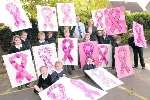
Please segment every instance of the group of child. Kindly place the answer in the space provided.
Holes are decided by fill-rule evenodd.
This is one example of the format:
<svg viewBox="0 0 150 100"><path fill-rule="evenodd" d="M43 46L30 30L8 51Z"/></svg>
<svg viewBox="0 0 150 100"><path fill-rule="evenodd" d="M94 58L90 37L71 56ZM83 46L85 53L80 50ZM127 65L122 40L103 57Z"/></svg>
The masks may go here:
<svg viewBox="0 0 150 100"><path fill-rule="evenodd" d="M107 36L103 29L99 29L97 30L93 25L92 28L88 28L87 29L86 33L82 34L82 38L79 38L79 42L96 41L97 41L98 44L111 44L112 46L112 69L115 69L115 57L114 59L115 51L115 47L122 45L121 40L121 36L117 35L111 36ZM65 75L66 70L70 75L72 70L74 69L74 66L67 65L67 70L66 69L64 73L64 69L63 62L59 61L56 61L55 66L55 70L50 74L49 75L47 66L41 66L40 70L41 74L39 77L38 83L35 87L34 85L34 92L37 93L41 91L49 86L55 82L61 77ZM12 40L12 45L10 48L8 53L13 53L25 50L30 49L32 54L31 44L27 37L28 35L28 33L24 31L22 32L21 33L19 37L19 35L15 35ZM134 68L137 68L138 66L138 53L139 55L142 68L143 69L145 69L145 66L143 56L143 48L141 47L136 46L134 42L134 38L132 32L132 30L129 31L130 35L130 36L128 40L129 45L132 47L134 55ZM38 40L35 45L37 46L42 45L44 45L50 43L56 43L56 37L53 32L47 32L47 34L46 34L43 32L39 32L38 35ZM75 27L70 27L66 26L64 27L60 27L60 32L64 38L70 38L74 37L73 33L75 29ZM86 61L86 63L83 68L83 70L88 70L96 68L96 66L92 58L88 58ZM93 27L94 31L90 29L92 29ZM89 24L90 27L91 27L90 25L92 24Z"/></svg>

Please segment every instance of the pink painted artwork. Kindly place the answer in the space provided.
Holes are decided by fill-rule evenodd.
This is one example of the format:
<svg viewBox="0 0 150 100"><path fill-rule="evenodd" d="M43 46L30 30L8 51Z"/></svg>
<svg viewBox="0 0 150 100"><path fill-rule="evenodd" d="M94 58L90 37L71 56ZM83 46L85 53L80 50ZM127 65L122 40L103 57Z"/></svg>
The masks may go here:
<svg viewBox="0 0 150 100"><path fill-rule="evenodd" d="M58 55L59 59L63 60L64 61L64 65L78 65L78 42L77 38L59 38L58 41Z"/></svg>
<svg viewBox="0 0 150 100"><path fill-rule="evenodd" d="M65 77L60 78L57 82L56 82L50 86L46 89L40 92L39 95L41 98L41 100L97 100L101 98L102 97L108 93L104 91L94 87L88 84L81 80L76 80ZM71 90L70 88L71 86Z"/></svg>
<svg viewBox="0 0 150 100"><path fill-rule="evenodd" d="M130 53L129 46L127 45L123 46L120 46L115 48L115 65L117 73L117 77L119 78L123 78L134 74L134 71L133 70L131 60L132 62L130 55Z"/></svg>
<svg viewBox="0 0 150 100"><path fill-rule="evenodd" d="M70 3L57 3L57 8L58 18L59 26L75 26L76 24L76 16L75 11L74 4Z"/></svg>
<svg viewBox="0 0 150 100"><path fill-rule="evenodd" d="M144 34L143 25L140 24L136 22L133 22L133 27L134 39L135 45L139 47L143 47L146 48L147 46L147 45Z"/></svg>
<svg viewBox="0 0 150 100"><path fill-rule="evenodd" d="M125 33L127 32L127 29L125 17L125 8L123 7L117 7L113 8L109 8L104 11L105 19L105 24L107 27L106 26L106 31L107 35L111 35Z"/></svg>
<svg viewBox="0 0 150 100"><path fill-rule="evenodd" d="M93 59L95 64L98 65L98 61L99 63L98 58L98 51L97 42L93 41L89 41L91 42L84 42L79 44L79 50L80 58L83 58L81 59L80 59L81 67L83 67L86 63L86 59L88 58L92 58Z"/></svg>
<svg viewBox="0 0 150 100"><path fill-rule="evenodd" d="M94 24L98 29L102 29L103 28L104 30L105 26L105 22L104 9L100 9L98 10L92 11L92 19L94 20Z"/></svg>
<svg viewBox="0 0 150 100"><path fill-rule="evenodd" d="M58 26L56 12L56 8L55 7L43 6L38 6L40 5L36 6L37 7L37 11L38 23L39 31L58 31Z"/></svg>
<svg viewBox="0 0 150 100"><path fill-rule="evenodd" d="M85 70L85 73L98 85L104 90L108 90L118 86L124 83L118 79L105 69L101 67L99 67L94 69L89 70Z"/></svg>
<svg viewBox="0 0 150 100"><path fill-rule="evenodd" d="M5 55L3 56L4 62L5 63L7 67L6 66L7 71L12 87L16 87L33 81L36 79L37 79L34 67L32 60L32 58L30 50L26 50L26 51L19 52L11 54Z"/></svg>
<svg viewBox="0 0 150 100"><path fill-rule="evenodd" d="M54 68L54 65L57 59L56 45L52 43L53 44L49 44L38 46L36 46L32 47L34 58L37 71L38 75L40 75L40 70L39 72L40 67L45 66L47 66L50 74L51 74L51 70L55 69Z"/></svg>
<svg viewBox="0 0 150 100"><path fill-rule="evenodd" d="M4 20L6 25L9 26L12 32L17 31L24 29L32 28L32 26L27 15L26 14L22 6L20 1L18 0L12 0L10 1L6 0L2 0L1 3L1 10L3 11L3 15L1 16L5 16L2 18L6 18L1 20Z"/></svg>

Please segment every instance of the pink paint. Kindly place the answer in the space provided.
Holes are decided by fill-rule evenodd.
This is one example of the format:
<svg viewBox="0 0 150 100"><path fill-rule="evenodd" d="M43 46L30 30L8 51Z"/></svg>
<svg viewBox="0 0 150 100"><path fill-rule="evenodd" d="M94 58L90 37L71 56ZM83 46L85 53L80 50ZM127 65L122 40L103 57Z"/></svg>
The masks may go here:
<svg viewBox="0 0 150 100"><path fill-rule="evenodd" d="M47 65L50 69L53 68L54 65L53 64L51 61L52 61L51 57L52 55L52 51L49 49L51 48L45 47L41 48L38 50L39 58L40 56L41 60L43 60L43 61L46 67Z"/></svg>
<svg viewBox="0 0 150 100"><path fill-rule="evenodd" d="M107 27L106 26L106 31L107 35L111 35L123 33L126 33L127 29L126 28L126 24L124 12L126 10L122 7L117 7L115 8L111 8L107 9L104 11L105 13L104 12L105 16L105 23Z"/></svg>
<svg viewBox="0 0 150 100"><path fill-rule="evenodd" d="M13 24L17 27L20 27L22 25L26 26L25 22L21 17L19 8L13 3L8 3L7 5L6 3L6 8L9 13L13 16L15 23Z"/></svg>
<svg viewBox="0 0 150 100"><path fill-rule="evenodd" d="M118 78L122 78L132 75L134 73L133 70L131 60L129 46L127 45L123 46L120 46L115 48L115 65L117 73Z"/></svg>
<svg viewBox="0 0 150 100"><path fill-rule="evenodd" d="M25 78L28 80L26 81L31 81L32 77L33 78L31 74L27 72L26 68L27 66L26 67L27 63L27 55L22 53L17 53L15 54L9 58L9 61L13 67L17 72L16 73L16 79L17 83L22 83L23 79ZM21 64L19 64L16 62L16 58L20 58L21 60Z"/></svg>
<svg viewBox="0 0 150 100"><path fill-rule="evenodd" d="M135 22L133 22L133 27L134 39L135 45L141 47L147 47L147 43L146 43L143 29L143 25L139 24Z"/></svg>
<svg viewBox="0 0 150 100"><path fill-rule="evenodd" d="M65 38L62 42L62 49L64 53L64 61L68 60L67 59L72 63L73 61L73 57L71 55L71 51L72 51L74 47L73 42L74 41L68 38ZM67 45L68 42L68 47Z"/></svg>
<svg viewBox="0 0 150 100"><path fill-rule="evenodd" d="M64 88L63 84L53 84L49 89L47 92L47 94L50 99L51 100L73 100L69 98L66 96L65 90L65 86ZM57 94L53 92L55 90L59 90L58 94Z"/></svg>
<svg viewBox="0 0 150 100"><path fill-rule="evenodd" d="M107 46L105 45L100 45L99 48L99 64L102 65L103 61L107 66L108 62L108 57L107 59L108 50L109 50ZM102 49L104 49L104 52L102 52Z"/></svg>
<svg viewBox="0 0 150 100"><path fill-rule="evenodd" d="M43 26L45 30L48 26L49 27L54 28L54 26L52 22L53 22L52 19L52 18L55 13L56 12L51 9L47 7L43 7L41 11L41 13L44 19L44 25Z"/></svg>
<svg viewBox="0 0 150 100"><path fill-rule="evenodd" d="M93 59L95 64L98 65L98 61L99 63L98 58L99 54L98 56L98 51L97 42L93 41L88 41L90 42L83 42L79 44L79 48L80 58L83 58L81 59L80 59L81 67L83 67L86 63L86 59L88 58L92 58Z"/></svg>
<svg viewBox="0 0 150 100"><path fill-rule="evenodd" d="M71 12L71 6L68 4L64 4L66 3L62 4L61 9L63 13L63 22L64 24L68 22L72 22L72 17L70 16Z"/></svg>
<svg viewBox="0 0 150 100"><path fill-rule="evenodd" d="M94 96L100 96L100 93L97 91L93 91L95 90L89 89L89 88L85 86L85 84L78 80L71 80L71 83L76 86L76 87L81 89L85 94L85 96L91 98L89 99L94 100Z"/></svg>
<svg viewBox="0 0 150 100"><path fill-rule="evenodd" d="M102 21L103 19L103 12L99 11L98 10L95 14L96 20L96 27L99 28L103 28L103 26L104 26Z"/></svg>

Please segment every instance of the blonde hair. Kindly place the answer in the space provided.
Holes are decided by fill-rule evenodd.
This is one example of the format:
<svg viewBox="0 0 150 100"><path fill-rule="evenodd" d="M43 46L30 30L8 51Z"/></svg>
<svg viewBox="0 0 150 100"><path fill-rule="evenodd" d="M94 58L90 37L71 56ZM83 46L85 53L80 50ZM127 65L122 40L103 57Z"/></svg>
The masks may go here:
<svg viewBox="0 0 150 100"><path fill-rule="evenodd" d="M55 62L55 66L57 64L61 64L59 65L63 66L63 62L59 60Z"/></svg>
<svg viewBox="0 0 150 100"><path fill-rule="evenodd" d="M41 66L39 69L41 73L42 68L47 68L48 70L48 67L46 66Z"/></svg>
<svg viewBox="0 0 150 100"><path fill-rule="evenodd" d="M39 32L38 34L38 38L39 37L43 35L45 36L45 33L43 32Z"/></svg>

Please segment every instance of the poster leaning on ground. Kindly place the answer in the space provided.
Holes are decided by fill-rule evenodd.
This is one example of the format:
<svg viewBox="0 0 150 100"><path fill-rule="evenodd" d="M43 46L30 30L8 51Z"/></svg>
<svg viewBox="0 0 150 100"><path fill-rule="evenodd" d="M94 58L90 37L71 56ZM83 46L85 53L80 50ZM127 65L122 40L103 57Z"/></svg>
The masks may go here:
<svg viewBox="0 0 150 100"><path fill-rule="evenodd" d="M52 43L53 44L49 44L37 46L32 47L34 59L35 61L36 69L39 76L40 74L40 69L39 71L40 67L45 66L47 66L50 74L52 72L50 71L54 69L54 65L57 59L56 44Z"/></svg>
<svg viewBox="0 0 150 100"><path fill-rule="evenodd" d="M24 10L20 1L21 0L1 0L1 4L2 8L1 6L1 11L3 11L1 14L5 17L2 17L5 23L5 24L9 26L12 32L17 31L24 29L32 28L32 26L27 15L26 14L25 10Z"/></svg>
<svg viewBox="0 0 150 100"><path fill-rule="evenodd" d="M57 3L57 7L58 19L59 26L76 26L76 19L75 8L73 3Z"/></svg>
<svg viewBox="0 0 150 100"><path fill-rule="evenodd" d="M30 50L27 50L23 51L2 56L5 64L6 66L7 73L9 77L9 78L12 88L23 85L24 84L34 81L37 79L35 71L34 65L32 61L32 58Z"/></svg>
<svg viewBox="0 0 150 100"><path fill-rule="evenodd" d="M58 31L58 26L56 12L56 8L55 7L43 6L38 5L36 6L37 10L37 14L38 26L39 31Z"/></svg>
<svg viewBox="0 0 150 100"><path fill-rule="evenodd" d="M64 77L62 77L62 78L49 87L43 91L39 93L39 94L41 98L41 100L97 100L101 98L102 97L108 93L104 91L103 91L92 86L88 84L81 80L75 80ZM71 86L71 90L70 88Z"/></svg>
<svg viewBox="0 0 150 100"><path fill-rule="evenodd" d="M78 65L78 39L76 38L58 38L58 58L62 60L63 60L65 66L66 65Z"/></svg>
<svg viewBox="0 0 150 100"><path fill-rule="evenodd" d="M132 61L130 55L130 50L128 45L123 45L125 46L120 46L115 48L115 65L117 73L117 77L120 78L122 78L133 75L134 73L132 66L132 62L130 61Z"/></svg>

